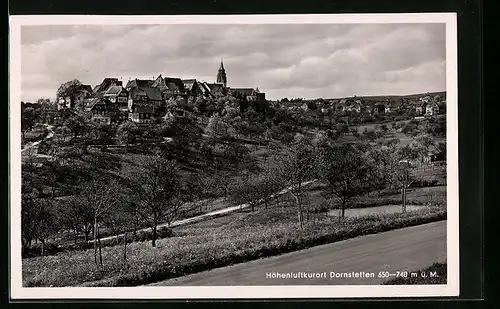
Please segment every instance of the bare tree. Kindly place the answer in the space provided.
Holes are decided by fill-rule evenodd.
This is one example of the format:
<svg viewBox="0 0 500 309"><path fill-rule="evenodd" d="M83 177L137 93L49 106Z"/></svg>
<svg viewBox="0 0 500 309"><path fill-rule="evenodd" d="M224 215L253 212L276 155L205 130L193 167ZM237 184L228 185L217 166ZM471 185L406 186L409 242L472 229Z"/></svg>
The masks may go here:
<svg viewBox="0 0 500 309"><path fill-rule="evenodd" d="M406 212L407 190L416 179L416 177L414 173L414 169L413 165L410 160L405 159L401 159L396 162L394 162L395 166L395 173L394 175L396 179L400 186L401 190L402 212Z"/></svg>
<svg viewBox="0 0 500 309"><path fill-rule="evenodd" d="M42 257L46 246L46 241L51 235L55 234L58 230L59 225L52 207L52 203L48 199L44 199L38 198L33 205L34 207L32 214L34 223L34 234L37 239L42 243L41 252Z"/></svg>
<svg viewBox="0 0 500 309"><path fill-rule="evenodd" d="M100 243L100 233L99 226L101 220L109 211L120 203L119 195L120 187L115 181L105 181L97 179L93 179L93 180L83 184L79 193L78 198L83 207L84 207L92 213L93 221L93 234L94 256L95 264L100 265L101 269L103 265L102 260L102 255ZM96 256L99 248L99 264Z"/></svg>
<svg viewBox="0 0 500 309"><path fill-rule="evenodd" d="M137 180L137 184L134 190L136 195L138 206L138 213L144 221L152 229L152 246L156 247L157 232L157 228L160 223L165 223L170 224L178 216L180 208L184 203L189 201L189 197L188 190L185 186L180 172L180 168L176 162L156 157L148 160L144 165L145 169Z"/></svg>
<svg viewBox="0 0 500 309"><path fill-rule="evenodd" d="M296 203L298 214L298 220L301 230L303 227L303 209L302 209L305 191L304 190L304 182L312 179L314 175L314 169L316 161L314 149L309 141L304 138L298 138L295 142L291 143L286 149L278 154L277 163L278 161L277 171L279 178L290 188L290 192Z"/></svg>

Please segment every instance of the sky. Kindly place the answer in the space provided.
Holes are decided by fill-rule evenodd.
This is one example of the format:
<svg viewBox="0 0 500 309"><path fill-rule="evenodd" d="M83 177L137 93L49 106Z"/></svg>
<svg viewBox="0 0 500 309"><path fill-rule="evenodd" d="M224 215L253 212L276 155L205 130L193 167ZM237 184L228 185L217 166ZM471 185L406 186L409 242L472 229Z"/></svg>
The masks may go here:
<svg viewBox="0 0 500 309"><path fill-rule="evenodd" d="M21 26L21 49L22 101L34 101L40 98L54 98L58 85L75 78L94 87L106 77L122 78L124 85L129 78L153 78L160 74L165 77L194 78L208 82L215 82L218 68L223 57L229 87L257 87L271 100L285 98L337 98L358 95L398 95L440 91L444 91L446 78L445 57L446 48L445 24L422 24L321 24L195 25L95 25Z"/></svg>

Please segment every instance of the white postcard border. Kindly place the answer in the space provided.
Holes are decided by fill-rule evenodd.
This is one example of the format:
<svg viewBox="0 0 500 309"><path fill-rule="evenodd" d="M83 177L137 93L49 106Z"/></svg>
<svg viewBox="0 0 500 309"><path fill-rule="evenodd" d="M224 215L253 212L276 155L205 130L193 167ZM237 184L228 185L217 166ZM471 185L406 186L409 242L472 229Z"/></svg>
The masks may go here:
<svg viewBox="0 0 500 309"><path fill-rule="evenodd" d="M226 15L178 16L130 16L50 15L30 16L26 15L10 16L10 102L9 106L10 152L10 250L10 295L12 300L33 299L214 299L331 298L430 297L459 295L459 244L458 177L458 147L457 24L456 13L421 13L417 14L369 14L271 15ZM447 251L448 279L446 285L382 286L363 285L333 286L235 286L213 287L153 287L81 288L77 287L59 288L22 288L21 247L21 214L19 210L20 205L21 171L21 155L20 105L11 102L21 102L21 25L32 25L152 24L311 24L334 23L343 24L392 23L446 23L446 46L447 140Z"/></svg>

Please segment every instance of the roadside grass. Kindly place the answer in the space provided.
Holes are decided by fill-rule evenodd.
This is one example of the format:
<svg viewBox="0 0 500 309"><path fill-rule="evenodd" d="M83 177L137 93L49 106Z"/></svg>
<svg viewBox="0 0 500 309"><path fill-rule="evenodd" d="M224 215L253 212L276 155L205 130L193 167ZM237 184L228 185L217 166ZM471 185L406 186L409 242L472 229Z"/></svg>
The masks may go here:
<svg viewBox="0 0 500 309"><path fill-rule="evenodd" d="M389 280L383 283L385 285L418 285L441 284L447 284L447 263L434 263L433 265L427 268L422 270L418 270L409 272L410 273L418 273L417 277L408 276L406 277L400 277ZM438 275L435 277L431 277L431 273L435 273ZM425 273L425 277L421 275Z"/></svg>
<svg viewBox="0 0 500 309"><path fill-rule="evenodd" d="M149 242L137 242L129 245L127 249L127 266L122 265L123 246L118 246L103 248L103 258L104 266L102 270L97 269L93 260L93 250L65 253L53 256L24 259L22 263L23 286L135 286L186 275L192 273L280 254L364 235L432 222L446 219L446 211L444 207L430 206L415 212L380 215L342 219L323 216L311 216L301 232L297 224L295 208L285 207L261 208L254 212L242 212L182 227L175 229L173 237L161 239L157 242L157 247L153 248Z"/></svg>

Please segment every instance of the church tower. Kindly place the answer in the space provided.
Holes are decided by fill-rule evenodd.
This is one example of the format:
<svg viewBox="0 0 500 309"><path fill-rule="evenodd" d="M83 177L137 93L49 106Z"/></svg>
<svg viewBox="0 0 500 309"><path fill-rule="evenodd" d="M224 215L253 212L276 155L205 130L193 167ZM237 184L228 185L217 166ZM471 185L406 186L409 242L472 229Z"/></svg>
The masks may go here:
<svg viewBox="0 0 500 309"><path fill-rule="evenodd" d="M222 58L221 61L220 67L218 71L216 83L221 84L225 87L227 86L227 78L226 73L224 68Z"/></svg>

